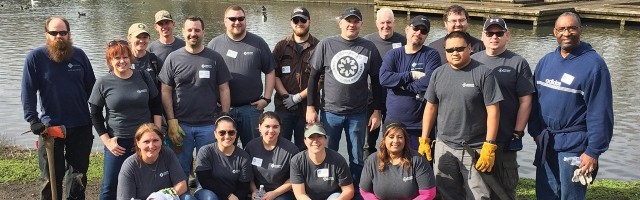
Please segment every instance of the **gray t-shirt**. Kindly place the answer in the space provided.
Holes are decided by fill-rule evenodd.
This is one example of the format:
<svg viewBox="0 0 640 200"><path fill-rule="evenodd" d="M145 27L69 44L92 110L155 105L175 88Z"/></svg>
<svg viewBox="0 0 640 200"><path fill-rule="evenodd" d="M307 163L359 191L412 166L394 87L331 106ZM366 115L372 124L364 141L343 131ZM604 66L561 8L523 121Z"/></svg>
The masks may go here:
<svg viewBox="0 0 640 200"><path fill-rule="evenodd" d="M133 74L128 79L122 79L114 75L113 72L103 75L94 85L90 96L88 102L99 107L105 107L107 132L112 136L116 136L120 138L133 138L139 125L145 123L149 123L151 118L151 114L149 106L149 100L159 95L158 91L149 74L143 71L132 70ZM146 82L143 76L146 76Z"/></svg>
<svg viewBox="0 0 640 200"><path fill-rule="evenodd" d="M265 150L261 136L250 141L244 150L253 158L251 163L254 174L253 180L258 188L260 184L265 186L266 191L272 191L284 184L290 178L290 161L293 156L298 153L298 148L291 142L281 137L278 139L275 148L271 150Z"/></svg>
<svg viewBox="0 0 640 200"><path fill-rule="evenodd" d="M364 36L364 38L374 43L382 58L384 58L384 57L388 51L392 49L401 47L405 45L406 45L406 37L397 32L393 32L392 36L386 40L381 38L378 32L375 32L368 35Z"/></svg>
<svg viewBox="0 0 640 200"><path fill-rule="evenodd" d="M412 149L410 162L411 166L406 170L400 165L394 165L387 163L383 172L378 172L378 161L377 156L379 152L375 152L366 159L362 174L360 181L360 188L367 192L372 192L381 200L387 199L400 200L408 200L413 199L419 195L418 190L425 190L435 187L435 178L433 170L425 158Z"/></svg>
<svg viewBox="0 0 640 200"><path fill-rule="evenodd" d="M226 156L219 150L217 142L215 143L209 144L202 147L197 154L195 171L206 171L211 170L213 174L212 175L216 183L213 187L213 192L218 194L225 193L231 193L228 191L236 191L239 184L241 182L247 183L251 181L253 174L251 167L251 159L250 155L240 148L236 147L234 151L230 156Z"/></svg>
<svg viewBox="0 0 640 200"><path fill-rule="evenodd" d="M157 74L160 72L155 70L157 69L153 67L151 63L151 56L149 55L153 53L147 52L143 57L139 58L134 58L131 67L131 69L146 71L150 74L154 83L159 83L157 79ZM159 62L154 64L157 65L161 66ZM157 55L156 58L157 60Z"/></svg>
<svg viewBox="0 0 640 200"><path fill-rule="evenodd" d="M262 73L266 74L271 72L275 68L276 64L271 52L266 42L260 37L252 33L247 32L245 37L240 41L233 41L224 33L212 39L207 46L222 55L234 79L229 82L231 97L231 106L237 106L247 105L259 99L262 94L263 88Z"/></svg>
<svg viewBox="0 0 640 200"><path fill-rule="evenodd" d="M158 158L154 164L146 164L138 160L136 153L127 158L124 162L118 176L117 199L121 200L138 199L145 199L152 193L162 189L171 187L187 179L180 165L176 156L173 151L166 147L161 148Z"/></svg>
<svg viewBox="0 0 640 200"><path fill-rule="evenodd" d="M219 85L229 81L231 77L223 59L218 53L208 48L204 48L199 54L191 54L183 48L173 52L168 56L159 76L161 82L174 88L173 95L173 104L174 116L181 122L193 125L210 125L214 124L215 117L219 111L217 104L219 97Z"/></svg>
<svg viewBox="0 0 640 200"><path fill-rule="evenodd" d="M330 37L320 41L314 53L310 62L313 66L313 69L325 75L322 97L322 106L324 110L337 114L350 114L363 112L367 109L369 91L363 88L368 88L368 77L378 76L382 60L378 51L374 44L370 41L359 37L353 40L345 40L340 35Z"/></svg>
<svg viewBox="0 0 640 200"><path fill-rule="evenodd" d="M455 149L462 149L462 143L466 141L470 146L475 148L480 147L485 140L487 127L486 125L487 117L486 106L497 103L503 99L500 89L494 76L491 69L472 59L471 62L464 68L460 70L453 69L448 63L436 69L432 75L425 97L428 102L438 105L437 124L437 137L446 144Z"/></svg>
<svg viewBox="0 0 640 200"><path fill-rule="evenodd" d="M517 54L508 50L497 56L489 56L483 51L470 56L474 59L483 64L487 67L493 69L493 73L497 80L504 99L504 100L500 102L500 120L498 134L496 141L501 142L506 142L511 140L517 118L517 114L519 107L519 97L528 95L535 92L532 76L532 72L528 63L524 58Z"/></svg>
<svg viewBox="0 0 640 200"><path fill-rule="evenodd" d="M290 182L293 184L304 184L307 195L314 200L323 200L328 198L332 193L341 192L341 186L346 186L353 183L350 170L344 158L337 152L328 148L325 148L326 154L325 160L320 165L315 165L309 158L307 150L301 152L295 155L291 160Z"/></svg>
<svg viewBox="0 0 640 200"><path fill-rule="evenodd" d="M430 43L428 46L435 49L439 52L441 61L441 63L446 63L448 62L446 57L444 48L445 46L445 37L443 37ZM471 35L471 39L470 43L472 47L472 51L471 54L474 54L481 51L486 49L485 48L484 43L480 40L472 36Z"/></svg>
<svg viewBox="0 0 640 200"><path fill-rule="evenodd" d="M160 66L163 66L163 64L170 53L181 48L185 46L185 41L177 37L175 37L174 43L170 44L164 44L157 40L153 42L148 46L147 50L150 52L155 54L158 58L158 59Z"/></svg>

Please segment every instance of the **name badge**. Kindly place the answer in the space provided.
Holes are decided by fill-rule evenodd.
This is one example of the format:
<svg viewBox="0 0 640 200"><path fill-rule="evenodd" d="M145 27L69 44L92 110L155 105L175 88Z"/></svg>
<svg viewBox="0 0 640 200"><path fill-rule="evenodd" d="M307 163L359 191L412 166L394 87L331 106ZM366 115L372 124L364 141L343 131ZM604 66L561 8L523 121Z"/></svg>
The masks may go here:
<svg viewBox="0 0 640 200"><path fill-rule="evenodd" d="M400 43L392 43L392 48L395 48L393 49L401 47L403 45Z"/></svg>
<svg viewBox="0 0 640 200"><path fill-rule="evenodd" d="M326 168L322 169L317 169L317 177L321 178L325 178L329 176L329 170Z"/></svg>
<svg viewBox="0 0 640 200"><path fill-rule="evenodd" d="M569 74L565 73L564 73L561 79L561 82L565 83L569 85L571 85L571 84L575 77Z"/></svg>
<svg viewBox="0 0 640 200"><path fill-rule="evenodd" d="M283 66L282 69L282 73L291 73L291 67L289 66Z"/></svg>
<svg viewBox="0 0 640 200"><path fill-rule="evenodd" d="M132 64L130 68L131 69L136 69L136 65L134 64Z"/></svg>
<svg viewBox="0 0 640 200"><path fill-rule="evenodd" d="M203 79L204 78L208 78L206 79L210 78L210 71L202 70L200 70L199 73L199 78Z"/></svg>
<svg viewBox="0 0 640 200"><path fill-rule="evenodd" d="M232 50L228 50L227 54L225 55L232 58L236 58L238 53L238 52Z"/></svg>
<svg viewBox="0 0 640 200"><path fill-rule="evenodd" d="M261 167L260 166L262 165L263 159L255 157L253 157L252 160L251 164L255 166Z"/></svg>

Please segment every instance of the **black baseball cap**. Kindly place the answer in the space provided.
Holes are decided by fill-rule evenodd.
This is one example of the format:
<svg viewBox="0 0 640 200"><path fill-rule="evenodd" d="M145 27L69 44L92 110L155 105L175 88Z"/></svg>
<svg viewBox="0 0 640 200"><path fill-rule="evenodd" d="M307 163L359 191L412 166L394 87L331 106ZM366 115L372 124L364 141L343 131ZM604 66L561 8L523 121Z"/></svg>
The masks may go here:
<svg viewBox="0 0 640 200"><path fill-rule="evenodd" d="M295 17L300 17L305 19L308 20L310 19L310 15L308 10L304 7L300 6L295 8L294 8L291 14L291 19L293 19Z"/></svg>
<svg viewBox="0 0 640 200"><path fill-rule="evenodd" d="M345 9L341 16L341 19L345 19L350 16L355 16L360 20L362 20L362 16L361 12L358 8L354 7L350 7L346 9Z"/></svg>
<svg viewBox="0 0 640 200"><path fill-rule="evenodd" d="M413 17L411 21L411 25L415 27L420 26L425 26L428 33L430 29L430 23L429 19L426 16L420 15Z"/></svg>
<svg viewBox="0 0 640 200"><path fill-rule="evenodd" d="M483 29L484 30L486 31L491 25L497 25L501 28L506 31L508 29L505 21L504 20L504 19L497 17L493 17L488 19L487 19L484 24Z"/></svg>

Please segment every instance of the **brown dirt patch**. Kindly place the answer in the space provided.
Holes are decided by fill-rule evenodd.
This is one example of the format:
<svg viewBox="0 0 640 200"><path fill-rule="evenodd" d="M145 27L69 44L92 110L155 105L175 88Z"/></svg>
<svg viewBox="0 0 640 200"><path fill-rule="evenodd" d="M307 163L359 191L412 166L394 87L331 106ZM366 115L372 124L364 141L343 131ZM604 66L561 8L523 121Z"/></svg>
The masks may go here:
<svg viewBox="0 0 640 200"><path fill-rule="evenodd" d="M16 200L30 200L39 199L39 185L36 183L0 183L0 199L3 200L7 199ZM86 194L87 200L97 200L99 196L101 182L89 182L87 187Z"/></svg>

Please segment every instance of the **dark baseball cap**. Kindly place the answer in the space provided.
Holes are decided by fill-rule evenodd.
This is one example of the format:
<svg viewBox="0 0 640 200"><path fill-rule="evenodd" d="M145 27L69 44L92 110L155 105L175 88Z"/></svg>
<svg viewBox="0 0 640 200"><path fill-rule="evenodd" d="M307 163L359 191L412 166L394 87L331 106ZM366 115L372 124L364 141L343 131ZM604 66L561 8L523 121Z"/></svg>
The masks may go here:
<svg viewBox="0 0 640 200"><path fill-rule="evenodd" d="M362 20L362 16L361 12L358 8L354 7L350 7L346 9L345 9L341 16L341 19L345 19L350 16L355 16L360 20Z"/></svg>
<svg viewBox="0 0 640 200"><path fill-rule="evenodd" d="M429 19L426 16L420 15L413 17L411 21L411 25L415 27L419 26L423 26L426 27L427 33L430 29L430 23Z"/></svg>
<svg viewBox="0 0 640 200"><path fill-rule="evenodd" d="M295 8L294 8L291 14L291 19L293 19L295 17L300 17L305 19L308 20L310 19L310 15L308 10L304 7L300 6Z"/></svg>
<svg viewBox="0 0 640 200"><path fill-rule="evenodd" d="M487 19L484 24L483 29L484 30L486 31L491 25L497 25L501 28L506 31L508 29L505 21L504 20L504 19L497 17L493 17L488 19Z"/></svg>

